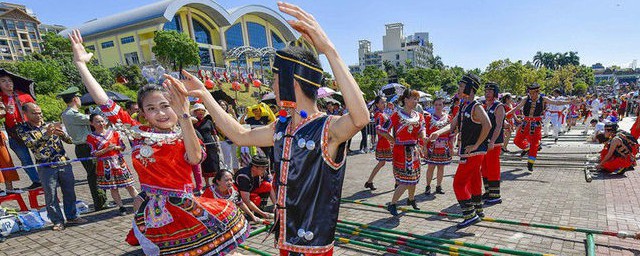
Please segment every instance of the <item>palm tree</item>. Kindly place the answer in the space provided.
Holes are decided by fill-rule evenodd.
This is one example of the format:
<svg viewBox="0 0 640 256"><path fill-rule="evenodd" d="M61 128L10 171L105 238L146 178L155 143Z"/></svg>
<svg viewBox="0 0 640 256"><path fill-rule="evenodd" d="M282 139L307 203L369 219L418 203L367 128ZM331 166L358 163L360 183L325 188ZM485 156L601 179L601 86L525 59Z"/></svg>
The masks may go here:
<svg viewBox="0 0 640 256"><path fill-rule="evenodd" d="M539 51L534 55L533 59L533 63L536 68L539 68L543 66L543 55L541 51Z"/></svg>
<svg viewBox="0 0 640 256"><path fill-rule="evenodd" d="M441 57L436 55L436 56L429 58L429 66L434 69L438 69L440 70L444 69L444 65L441 59Z"/></svg>
<svg viewBox="0 0 640 256"><path fill-rule="evenodd" d="M578 55L577 56L578 52L570 51L567 56L568 60L567 59L568 64L573 64L571 65L579 66L580 64L580 59Z"/></svg>
<svg viewBox="0 0 640 256"><path fill-rule="evenodd" d="M556 56L555 54L548 52L544 52L542 58L542 65L549 69L555 70L557 65L557 61Z"/></svg>

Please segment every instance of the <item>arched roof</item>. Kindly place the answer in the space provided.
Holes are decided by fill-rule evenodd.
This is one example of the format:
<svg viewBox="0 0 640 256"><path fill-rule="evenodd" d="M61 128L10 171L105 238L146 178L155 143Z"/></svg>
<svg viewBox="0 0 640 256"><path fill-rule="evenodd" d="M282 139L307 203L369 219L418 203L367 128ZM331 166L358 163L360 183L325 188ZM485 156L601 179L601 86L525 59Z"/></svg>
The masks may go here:
<svg viewBox="0 0 640 256"><path fill-rule="evenodd" d="M80 25L68 28L60 32L59 34L66 37L73 29L79 29L82 34L87 38L114 30L129 27L159 24L170 21L174 16L178 10L184 6L192 7L204 12L208 15L221 27L229 26L234 23L244 15L249 14L255 15L266 20L277 28L283 35L285 41L294 41L300 36L286 21L279 13L267 7L259 5L249 5L227 10L217 3L212 0L165 0L113 15L107 17L95 19L84 23Z"/></svg>

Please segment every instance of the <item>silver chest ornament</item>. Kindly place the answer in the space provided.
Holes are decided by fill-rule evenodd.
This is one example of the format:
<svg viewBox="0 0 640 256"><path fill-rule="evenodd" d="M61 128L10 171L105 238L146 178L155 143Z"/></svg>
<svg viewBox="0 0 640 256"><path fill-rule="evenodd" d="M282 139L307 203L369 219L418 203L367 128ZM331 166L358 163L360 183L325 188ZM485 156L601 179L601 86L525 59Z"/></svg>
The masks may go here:
<svg viewBox="0 0 640 256"><path fill-rule="evenodd" d="M161 133L145 131L141 130L139 126L131 126L127 124L117 123L115 126L116 130L125 133L129 138L133 138L135 140L142 140L139 150L139 154L135 158L139 160L146 166L149 163L153 163L157 160L153 157L154 153L153 145L174 144L176 140L181 139L182 137L182 132L180 128L176 127L172 133Z"/></svg>

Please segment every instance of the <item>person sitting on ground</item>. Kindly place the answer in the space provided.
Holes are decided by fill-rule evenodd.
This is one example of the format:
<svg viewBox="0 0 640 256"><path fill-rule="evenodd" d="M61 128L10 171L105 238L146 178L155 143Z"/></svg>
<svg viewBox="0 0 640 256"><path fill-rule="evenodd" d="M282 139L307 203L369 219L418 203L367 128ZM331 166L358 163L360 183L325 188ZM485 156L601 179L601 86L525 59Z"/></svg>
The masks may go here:
<svg viewBox="0 0 640 256"><path fill-rule="evenodd" d="M273 218L273 214L267 213L260 208L262 200L262 198L268 195L271 199L271 201L275 203L275 192L273 191L271 182L263 178L269 167L269 159L260 155L256 155L252 157L250 165L237 171L234 178L234 185L240 192L241 198L251 211L265 218Z"/></svg>
<svg viewBox="0 0 640 256"><path fill-rule="evenodd" d="M49 218L54 225L52 230L57 231L64 230L65 215L68 223L73 224L82 224L88 221L78 216L76 205L75 180L71 164L67 162L70 158L67 155L62 143L72 144L72 138L64 132L60 123L49 124L45 125L41 109L36 103L30 102L22 105L22 110L26 115L28 121L18 126L17 131L24 144L30 149L33 154L37 164L50 164L38 167L38 174L41 179L45 197L46 210ZM63 194L64 216L62 214L59 201L57 194L57 188L59 184Z"/></svg>
<svg viewBox="0 0 640 256"><path fill-rule="evenodd" d="M603 149L600 154L600 163L595 167L600 171L616 174L623 174L627 171L633 170L636 163L635 155L638 153L638 141L629 133L618 129L618 125L615 123L607 123L605 126L605 131L604 133L605 137L609 139L605 144Z"/></svg>
<svg viewBox="0 0 640 256"><path fill-rule="evenodd" d="M214 178L212 185L207 187L201 197L224 199L234 203L244 212L247 217L255 223L263 223L262 219L254 215L253 213L242 200L238 191L234 186L234 182L233 175L230 171L224 169L217 172Z"/></svg>

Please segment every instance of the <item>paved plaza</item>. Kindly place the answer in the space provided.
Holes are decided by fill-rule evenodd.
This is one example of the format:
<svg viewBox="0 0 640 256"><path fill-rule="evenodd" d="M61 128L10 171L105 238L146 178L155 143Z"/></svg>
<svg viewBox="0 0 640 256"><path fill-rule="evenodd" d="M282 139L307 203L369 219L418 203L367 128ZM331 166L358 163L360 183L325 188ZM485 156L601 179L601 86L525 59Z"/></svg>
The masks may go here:
<svg viewBox="0 0 640 256"><path fill-rule="evenodd" d="M486 217L602 230L640 232L640 171L629 172L622 176L598 176L590 183L586 183L581 166L589 153L595 154L603 145L585 144L581 126L562 136L556 145L551 138L543 139L543 148L538 158L538 165L533 173L526 171L526 160L510 154L503 155L502 182L503 203L485 208ZM527 251L563 255L585 255L585 237L583 233L483 222L465 229L457 230L454 225L460 220L437 216L405 213L395 218L382 209L353 204L342 204L340 219L425 235ZM61 232L54 232L47 228L36 231L13 234L4 242L0 244L0 255L141 255L142 251L125 243L124 238L131 225L132 214L120 218L116 208L84 215L90 222L84 225L69 227ZM365 190L362 186L376 162L373 153L350 156L347 161L347 170L343 191L343 199L361 200L375 204L384 204L390 201L394 182L390 164L386 165L375 179L376 191ZM445 169L444 188L446 195L424 196L425 172L417 190L417 201L422 210L460 213L452 188L452 179L456 166L455 162ZM595 235L596 255L640 255L640 241L600 235ZM382 252L350 244L337 244L335 255L382 255ZM74 167L77 183L76 189L79 199L91 202L84 170L77 162ZM246 245L274 254L278 253L273 247L273 235L263 242L266 233L250 238ZM16 185L21 187L28 186L29 182L23 171L19 171L22 180ZM339 234L344 237L371 243L379 243L369 239ZM621 126L627 130L633 120L629 118L623 121ZM404 247L399 248L419 254L425 252ZM359 145L357 136L353 142L352 147ZM406 200L406 193L399 203L404 204ZM515 147L511 144L509 150L516 151ZM131 200L126 200L127 204L131 209ZM16 206L8 202L2 206ZM121 196L127 198L123 190ZM22 194L26 201L28 195Z"/></svg>

